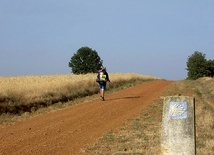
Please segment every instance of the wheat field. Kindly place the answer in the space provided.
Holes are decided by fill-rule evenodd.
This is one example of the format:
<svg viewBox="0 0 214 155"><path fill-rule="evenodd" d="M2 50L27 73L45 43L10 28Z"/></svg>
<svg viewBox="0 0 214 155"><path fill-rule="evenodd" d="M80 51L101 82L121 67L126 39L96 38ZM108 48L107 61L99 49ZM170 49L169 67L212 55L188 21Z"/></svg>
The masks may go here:
<svg viewBox="0 0 214 155"><path fill-rule="evenodd" d="M16 111L15 114L19 110L24 111L32 106L37 106L41 104L45 106L59 102L65 102L80 97L88 96L99 92L99 88L97 83L95 82L96 74L92 74L76 75L71 74L65 75L54 75L32 76L27 76L5 77L0 77L0 83L1 87L0 92L1 114L10 111ZM155 77L147 75L143 75L130 73L113 73L109 75L111 82L111 88L116 88L121 86L121 85L138 81L152 80L159 79ZM23 105L27 105L30 107L23 107ZM15 105L17 109L13 109ZM21 106L23 108L17 108Z"/></svg>

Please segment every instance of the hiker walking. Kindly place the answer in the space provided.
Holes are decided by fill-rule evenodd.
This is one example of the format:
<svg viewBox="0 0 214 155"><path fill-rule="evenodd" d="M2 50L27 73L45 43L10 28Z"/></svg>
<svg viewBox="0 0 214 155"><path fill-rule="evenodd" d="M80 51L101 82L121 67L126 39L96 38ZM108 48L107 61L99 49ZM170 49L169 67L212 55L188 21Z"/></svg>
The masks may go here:
<svg viewBox="0 0 214 155"><path fill-rule="evenodd" d="M103 102L104 100L104 92L106 89L106 83L109 82L110 82L108 74L106 70L106 67L102 67L101 70L98 71L97 80L98 84L99 82L100 92L100 98Z"/></svg>

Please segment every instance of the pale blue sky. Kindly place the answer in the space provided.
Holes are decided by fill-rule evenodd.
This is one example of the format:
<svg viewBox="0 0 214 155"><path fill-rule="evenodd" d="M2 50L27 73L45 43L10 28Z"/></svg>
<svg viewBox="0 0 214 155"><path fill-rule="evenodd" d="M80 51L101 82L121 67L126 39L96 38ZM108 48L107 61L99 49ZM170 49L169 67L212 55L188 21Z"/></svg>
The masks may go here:
<svg viewBox="0 0 214 155"><path fill-rule="evenodd" d="M121 73L136 73L164 78L170 80L176 80L185 79L187 75L186 66L187 58L197 50L205 54L207 59L214 59L214 0L112 0L9 0L0 0L0 76L35 75L69 74L72 70L67 66L70 59L79 48L86 46L96 50L110 73L120 72Z"/></svg>

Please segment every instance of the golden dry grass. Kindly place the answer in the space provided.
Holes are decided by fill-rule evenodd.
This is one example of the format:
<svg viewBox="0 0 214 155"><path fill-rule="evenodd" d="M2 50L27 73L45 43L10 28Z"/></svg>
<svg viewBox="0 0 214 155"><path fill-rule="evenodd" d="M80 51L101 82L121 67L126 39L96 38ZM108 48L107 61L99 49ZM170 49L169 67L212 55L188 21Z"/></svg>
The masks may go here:
<svg viewBox="0 0 214 155"><path fill-rule="evenodd" d="M45 93L52 92L56 92L63 91L66 87L70 86L75 87L80 87L83 85L90 85L93 83L89 84L94 80L93 78L93 74L88 74L90 75L63 75L43 76L27 76L7 77L0 77L0 82L1 88L0 92L2 96L3 95L7 96L11 93L20 94L24 95L27 99L33 98L36 96L41 96Z"/></svg>
<svg viewBox="0 0 214 155"><path fill-rule="evenodd" d="M3 107L1 113L13 111L12 113L19 113L20 111L25 112L26 110L30 112L32 106L36 107L37 110L41 105L46 106L59 102L65 102L80 97L88 96L99 92L98 84L95 82L96 74L92 74L76 75L68 74L70 75L61 75L39 76L28 76L6 77L0 77L0 83L1 87L0 92L0 105ZM116 88L121 86L130 82L159 79L151 76L135 74L127 73L128 74L122 73L109 74L111 82L111 88ZM22 105L30 105L26 107Z"/></svg>
<svg viewBox="0 0 214 155"><path fill-rule="evenodd" d="M40 76L28 76L6 77L0 77L0 86L1 84L0 94L6 96L11 93L22 94L27 98L31 98L36 96L40 96L45 93L54 91L59 92L57 91L62 91L66 88L70 86L76 89L81 88L87 88L98 84L95 82L96 74L75 75L69 74L71 75L62 75ZM121 81L141 80L157 79L157 78L150 76L136 74L132 74L126 73L128 74L114 73L116 74L111 74L109 75L112 82L116 84L117 83Z"/></svg>
<svg viewBox="0 0 214 155"><path fill-rule="evenodd" d="M197 138L197 142L198 154L205 154L209 155L213 154L214 150L214 131L213 133L214 127L214 78L201 78L197 80L197 93L199 97L198 98L198 104L196 99L196 130L197 130L196 134Z"/></svg>

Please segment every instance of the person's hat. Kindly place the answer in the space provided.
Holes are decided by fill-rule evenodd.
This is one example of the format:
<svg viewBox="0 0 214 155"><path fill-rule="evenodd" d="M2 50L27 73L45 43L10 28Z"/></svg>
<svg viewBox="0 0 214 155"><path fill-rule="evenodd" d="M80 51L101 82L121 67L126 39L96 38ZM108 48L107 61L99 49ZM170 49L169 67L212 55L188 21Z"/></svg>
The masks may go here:
<svg viewBox="0 0 214 155"><path fill-rule="evenodd" d="M106 70L106 67L102 66L101 68L102 70Z"/></svg>

